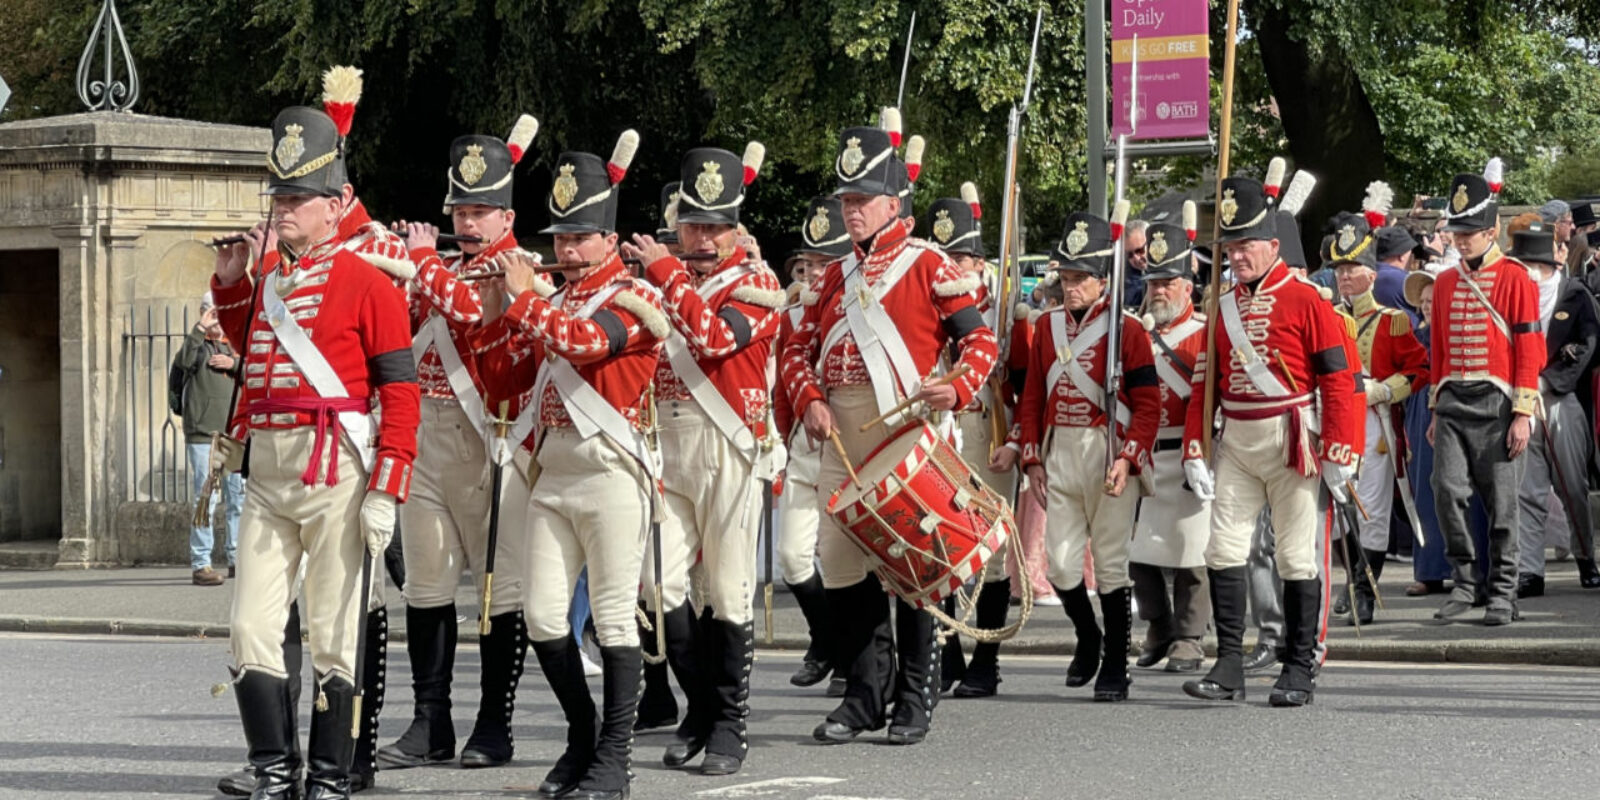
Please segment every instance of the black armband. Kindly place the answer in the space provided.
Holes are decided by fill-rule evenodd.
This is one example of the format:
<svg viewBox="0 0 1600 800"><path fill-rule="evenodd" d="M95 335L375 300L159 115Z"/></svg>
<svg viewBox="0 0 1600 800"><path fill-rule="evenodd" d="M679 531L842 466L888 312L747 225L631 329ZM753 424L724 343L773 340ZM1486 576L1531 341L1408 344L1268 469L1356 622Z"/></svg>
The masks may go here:
<svg viewBox="0 0 1600 800"><path fill-rule="evenodd" d="M1511 326L1511 329L1514 334L1521 334L1536 333L1540 331L1541 327L1541 322L1537 320L1527 322L1517 323Z"/></svg>
<svg viewBox="0 0 1600 800"><path fill-rule="evenodd" d="M382 353L372 357L368 360L369 383L375 387L393 383L417 383L416 367L411 350L405 348Z"/></svg>
<svg viewBox="0 0 1600 800"><path fill-rule="evenodd" d="M1159 378L1156 367L1152 364L1138 367L1126 372L1123 380L1125 388L1148 387L1157 386Z"/></svg>
<svg viewBox="0 0 1600 800"><path fill-rule="evenodd" d="M591 320L597 324L606 335L609 355L615 356L621 353L626 347L628 338L627 328L617 314L609 309L602 309L592 315Z"/></svg>
<svg viewBox="0 0 1600 800"><path fill-rule="evenodd" d="M943 320L943 324L949 337L953 341L959 342L975 330L986 325L976 306L970 305L959 310Z"/></svg>
<svg viewBox="0 0 1600 800"><path fill-rule="evenodd" d="M1316 374L1330 374L1348 369L1348 364L1343 346L1334 346L1313 354L1311 358L1311 366Z"/></svg>
<svg viewBox="0 0 1600 800"><path fill-rule="evenodd" d="M752 331L747 317L737 309L731 306L726 306L718 314L718 318L725 322L731 330L735 343L735 349L742 349L748 345L752 336Z"/></svg>

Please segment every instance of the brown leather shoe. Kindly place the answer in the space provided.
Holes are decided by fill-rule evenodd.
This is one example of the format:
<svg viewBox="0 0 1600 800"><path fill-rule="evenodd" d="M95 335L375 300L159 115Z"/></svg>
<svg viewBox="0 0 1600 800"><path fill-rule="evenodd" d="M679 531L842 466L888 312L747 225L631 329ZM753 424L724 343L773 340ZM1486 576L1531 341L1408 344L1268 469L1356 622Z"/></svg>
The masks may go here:
<svg viewBox="0 0 1600 800"><path fill-rule="evenodd" d="M226 578L209 567L206 567L192 572L192 584L199 586L216 586L224 584Z"/></svg>

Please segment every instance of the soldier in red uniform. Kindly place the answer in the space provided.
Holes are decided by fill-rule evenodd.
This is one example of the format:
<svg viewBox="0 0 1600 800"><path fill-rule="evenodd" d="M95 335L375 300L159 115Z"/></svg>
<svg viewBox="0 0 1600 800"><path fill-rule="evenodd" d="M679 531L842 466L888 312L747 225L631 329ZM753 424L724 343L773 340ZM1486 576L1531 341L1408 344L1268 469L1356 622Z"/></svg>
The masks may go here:
<svg viewBox="0 0 1600 800"><path fill-rule="evenodd" d="M1093 679L1095 701L1125 701L1128 693L1127 651L1131 626L1131 596L1127 553L1142 488L1129 479L1148 471L1160 416L1160 393L1148 335L1136 317L1111 307L1106 283L1121 277L1108 275L1117 241L1108 222L1084 211L1069 215L1063 238L1052 255L1052 268L1059 271L1065 304L1044 314L1036 323L1026 385L1018 406L1022 463L1032 491L1053 524L1046 534L1050 580L1077 632L1077 644L1065 685L1079 688ZM1091 550L1105 627L1104 635L1096 620L1083 575L1085 549ZM1121 446L1109 469L1105 468L1107 414L1116 415ZM1106 399L1107 358L1120 359L1123 376L1114 404ZM1109 356L1107 343L1111 323L1121 325L1119 352Z"/></svg>
<svg viewBox="0 0 1600 800"><path fill-rule="evenodd" d="M984 325L965 277L943 254L908 235L910 222L901 218L899 191L908 181L887 133L874 127L845 128L835 166L845 223L855 247L852 255L827 267L816 293L779 359L782 379L812 441L821 442L837 434L850 461L861 463L886 436L886 425L860 432L858 426L891 409L903 397L917 397L930 409L949 410L969 404L994 365L997 349L992 331ZM823 518L819 538L826 591L841 665L850 665L844 700L812 734L825 743L844 743L888 723L890 743L911 744L924 740L931 723L937 656L931 616L897 599L897 623L891 628L890 603L877 579L868 572L868 557L834 519ZM820 499L848 478L838 454L824 447L817 492ZM968 371L950 383L925 382L952 341Z"/></svg>
<svg viewBox="0 0 1600 800"><path fill-rule="evenodd" d="M788 458L779 499L779 536L777 558L784 579L806 619L810 638L799 670L789 679L794 686L812 686L834 675L828 688L829 696L842 696L844 685L843 670L835 670L828 638L829 626L823 576L815 567L821 507L817 486L821 444L807 437L794 413L786 391L773 392L775 421L787 444ZM799 325L807 306L816 302L812 288L828 264L851 254L852 244L842 216L840 200L825 195L812 200L801 228L802 245L794 262L789 305L780 311L781 323L775 351L779 352Z"/></svg>
<svg viewBox="0 0 1600 800"><path fill-rule="evenodd" d="M407 568L407 646L413 680L414 718L400 740L378 751L379 762L386 768L406 768L453 760L457 748L449 697L457 642L456 590L463 571L472 573L482 593L487 554L491 495L488 448L490 418L467 333L482 319L483 307L477 283L458 279L486 271L500 254L516 249L512 203L513 170L538 126L532 117L523 116L506 141L487 135L460 136L451 144L445 203L456 235L481 238L481 242L463 242L460 253L438 253L438 228L424 223L400 223L419 274L409 285L413 349L422 397L422 421L412 495L402 516L402 540ZM517 532L497 538L496 561L500 579L493 584L488 634L480 637L482 695L473 732L460 756L463 767L486 767L507 764L513 753L510 728L516 686L522 670L527 640L522 616L519 566L523 537ZM501 496L507 506L520 507L526 504L526 487L518 475L503 483Z"/></svg>
<svg viewBox="0 0 1600 800"><path fill-rule="evenodd" d="M763 511L762 493L776 475L781 456L771 418L769 366L784 296L775 274L738 244L738 212L757 173L765 149L753 142L742 158L717 147L691 149L682 160L677 222L680 244L685 255L714 256L695 260L694 272L651 237L637 234L622 250L644 263L647 279L662 290L664 306L674 329L655 374L665 500L669 516L661 531L663 602L667 619L668 658L688 699L688 711L662 761L667 767L682 768L703 750L702 772L710 776L737 773L748 755L746 723L754 638L753 615L757 534ZM704 604L698 621L688 603L689 569L698 554Z"/></svg>
<svg viewBox="0 0 1600 800"><path fill-rule="evenodd" d="M1214 319L1217 366L1196 368L1193 396L1203 396L1206 380L1215 380L1224 426L1213 456L1215 478L1203 455L1202 432L1210 423L1203 402L1190 402L1185 429L1185 475L1198 496L1212 499L1212 532L1206 555L1218 640L1217 660L1205 679L1184 683L1185 693L1206 700L1243 700L1242 640L1246 597L1245 571L1257 517L1264 505L1271 509L1278 571L1284 581L1285 645L1283 668L1270 700L1273 706L1298 706L1312 701L1316 650L1324 597L1322 568L1317 555L1319 474L1336 501L1347 502L1360 442L1352 435L1353 401L1357 389L1346 358L1346 326L1314 285L1292 274L1279 256L1277 223L1263 183L1249 178L1227 178L1219 206L1223 246L1237 282L1221 299L1218 319ZM1320 438L1315 432L1313 392L1321 393Z"/></svg>
<svg viewBox="0 0 1600 800"><path fill-rule="evenodd" d="M1526 450L1540 399L1538 380L1547 358L1539 317L1538 290L1524 265L1504 255L1497 244L1499 172L1497 158L1486 176L1463 174L1455 176L1444 217L1463 262L1439 274L1435 284L1430 363L1434 419L1428 435L1435 447L1433 485L1441 527L1453 567L1451 598L1434 614L1437 620L1450 620L1468 613L1480 588L1488 593L1484 624L1505 625L1515 618L1518 554L1518 493L1523 471L1522 453ZM1467 519L1467 507L1476 494L1488 512L1488 572L1481 588L1473 570L1475 554Z"/></svg>
<svg viewBox="0 0 1600 800"><path fill-rule="evenodd" d="M1367 514L1360 522L1359 543L1350 543L1363 549L1374 579L1381 577L1388 549L1394 497L1398 480L1405 480L1396 467L1400 457L1393 405L1402 403L1426 380L1427 354L1413 334L1409 317L1404 311L1380 305L1374 297L1377 263L1375 257L1376 241L1368 221L1360 215L1344 214L1333 221L1334 234L1324 243L1323 265L1335 270L1338 291L1355 325L1360 361L1365 370L1364 395L1366 400L1364 453L1372 455L1363 462L1356 491ZM1372 622L1377 591L1364 572L1356 574L1353 614L1360 625ZM1406 493L1407 509L1412 507Z"/></svg>
<svg viewBox="0 0 1600 800"><path fill-rule="evenodd" d="M250 439L249 470L230 638L237 667L235 685L256 781L252 796L268 800L301 796L288 664L284 660L285 626L302 564L312 659L319 694L312 720L305 782L307 798L348 798L356 743L352 735L359 626L369 601L360 595L362 569L381 556L393 532L396 507L408 494L418 417L418 394L410 355L403 295L374 263L400 253L363 258L355 253L373 239L398 241L364 217L346 180L342 141L359 89L359 71L336 67L326 76L328 113L304 107L288 108L274 120L268 192L273 198L272 225L249 233L248 249L264 255L261 273L252 282L245 244L220 249L212 285L222 326L244 357L245 382L233 430ZM374 437L371 411L375 399L383 412Z"/></svg>
<svg viewBox="0 0 1600 800"><path fill-rule="evenodd" d="M534 259L521 253L506 253L496 262L507 271L502 284L513 301L503 314L491 316L497 305L491 300L475 339L482 374L493 398L522 395L520 413L508 441L521 443L530 477L523 601L531 645L568 721L567 747L538 789L542 795L612 800L628 796L633 731L642 679L642 660L635 614L645 541L658 500L659 463L646 435L648 389L668 325L655 290L629 274L619 255L615 221L618 190L637 146L637 133L625 132L609 163L589 153L569 152L559 155L548 204L556 258L566 281L559 292L536 271ZM570 634L568 612L577 577L585 567L604 675L599 731L577 644Z"/></svg>
<svg viewBox="0 0 1600 800"><path fill-rule="evenodd" d="M1192 672L1198 670L1204 658L1202 639L1211 614L1203 551L1209 539L1210 504L1185 487L1182 465L1182 434L1188 406L1192 401L1192 374L1205 346L1205 317L1193 307L1193 228L1157 222L1145 232L1144 308L1161 397L1161 411L1152 460L1153 491L1141 501L1134 537L1129 549L1129 571L1141 619L1149 623L1143 648L1135 666L1153 669L1165 659L1168 672ZM1193 203L1186 203L1184 220L1193 220ZM1173 572L1169 593L1166 571Z"/></svg>

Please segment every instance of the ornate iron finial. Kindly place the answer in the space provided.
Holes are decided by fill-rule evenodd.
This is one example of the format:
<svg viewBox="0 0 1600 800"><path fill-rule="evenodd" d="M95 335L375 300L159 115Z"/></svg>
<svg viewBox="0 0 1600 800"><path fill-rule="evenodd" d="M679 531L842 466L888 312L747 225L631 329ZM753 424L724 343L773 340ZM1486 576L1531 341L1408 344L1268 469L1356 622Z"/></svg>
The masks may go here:
<svg viewBox="0 0 1600 800"><path fill-rule="evenodd" d="M105 0L78 64L76 85L79 98L91 110L108 110L129 111L138 98L140 89L136 68L116 10L114 0ZM101 43L104 65L103 78L93 81L91 77L97 41ZM114 60L113 39L120 50L126 74L126 81L116 80L116 65Z"/></svg>

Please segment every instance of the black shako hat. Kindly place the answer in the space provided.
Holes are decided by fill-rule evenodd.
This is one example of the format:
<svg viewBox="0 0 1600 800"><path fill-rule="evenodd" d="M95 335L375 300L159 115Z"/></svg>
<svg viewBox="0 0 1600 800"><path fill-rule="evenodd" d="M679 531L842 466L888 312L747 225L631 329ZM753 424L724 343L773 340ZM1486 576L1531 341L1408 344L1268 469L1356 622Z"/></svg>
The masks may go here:
<svg viewBox="0 0 1600 800"><path fill-rule="evenodd" d="M537 120L530 115L521 115L505 141L489 135L474 134L458 137L451 144L447 175L448 189L444 204L446 208L457 205L482 205L505 209L512 208L513 172L539 128Z"/></svg>
<svg viewBox="0 0 1600 800"><path fill-rule="evenodd" d="M1341 264L1357 264L1376 269L1377 260L1377 241L1369 224L1364 215L1345 212L1338 215L1331 221L1329 236L1325 240L1321 255L1324 267L1335 267Z"/></svg>
<svg viewBox="0 0 1600 800"><path fill-rule="evenodd" d="M984 251L981 235L981 207L978 202L975 184L968 182L961 187L963 196L958 198L939 198L931 204L926 217L926 223L934 244L947 253L964 254L982 258Z"/></svg>
<svg viewBox="0 0 1600 800"><path fill-rule="evenodd" d="M1443 214L1446 221L1445 232L1473 232L1493 228L1498 222L1498 194L1502 186L1503 168L1499 158L1491 158L1482 176L1468 173L1458 174L1452 179Z"/></svg>
<svg viewBox="0 0 1600 800"><path fill-rule="evenodd" d="M639 135L631 129L621 134L609 162L586 152L563 152L555 160L555 176L547 203L552 223L539 233L546 234L590 233L609 233L615 231L618 195L619 189L638 147Z"/></svg>
<svg viewBox="0 0 1600 800"><path fill-rule="evenodd" d="M898 195L896 159L889 133L877 127L861 126L848 128L841 132L835 166L838 183L834 194Z"/></svg>
<svg viewBox="0 0 1600 800"><path fill-rule="evenodd" d="M267 155L267 163L270 174L264 194L338 196L349 181L345 160L345 143L363 87L362 70L347 66L334 66L323 73L323 106L321 110L305 106L292 106L279 112L272 124L272 146Z"/></svg>
<svg viewBox="0 0 1600 800"><path fill-rule="evenodd" d="M743 159L729 151L718 148L705 147L688 150L681 163L678 212L677 223L738 225L739 209L745 199L746 187L752 183L759 172L765 153L765 147L756 141L747 146Z"/></svg>
<svg viewBox="0 0 1600 800"><path fill-rule="evenodd" d="M849 255L853 248L842 215L842 204L837 196L819 196L811 200L806 220L801 226L802 246L800 252L820 254L832 258L842 258Z"/></svg>
<svg viewBox="0 0 1600 800"><path fill-rule="evenodd" d="M1067 219L1062 237L1051 257L1058 262L1057 269L1083 272L1096 277L1105 277L1108 272L1116 243L1108 221L1093 214L1081 211L1072 213Z"/></svg>
<svg viewBox="0 0 1600 800"><path fill-rule="evenodd" d="M1227 178L1222 181L1222 192L1217 205L1217 213L1221 231L1218 243L1279 238L1278 227L1272 215L1272 202L1264 183L1253 178L1240 176Z"/></svg>

